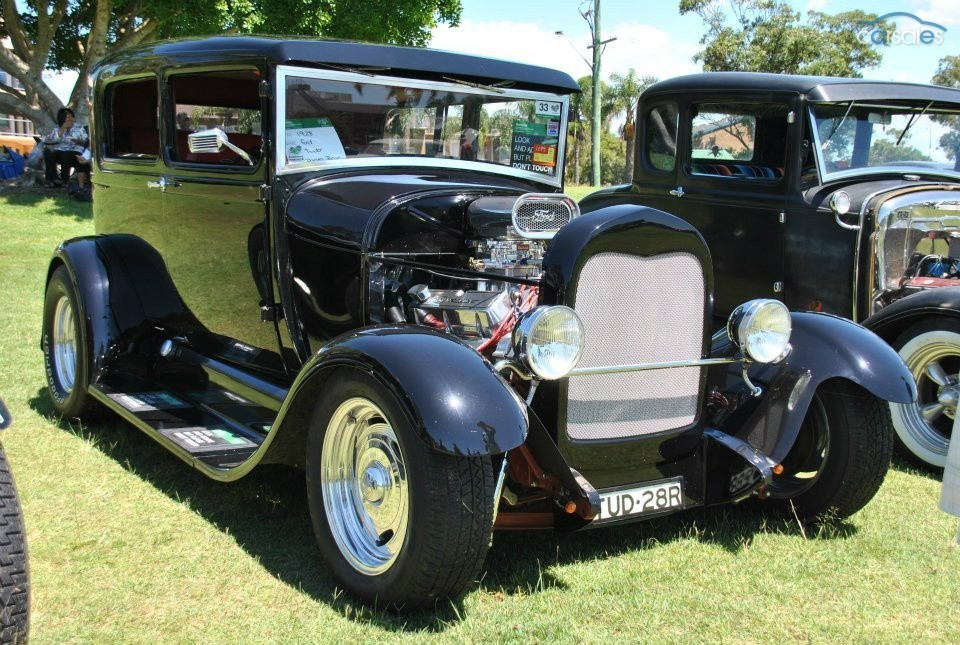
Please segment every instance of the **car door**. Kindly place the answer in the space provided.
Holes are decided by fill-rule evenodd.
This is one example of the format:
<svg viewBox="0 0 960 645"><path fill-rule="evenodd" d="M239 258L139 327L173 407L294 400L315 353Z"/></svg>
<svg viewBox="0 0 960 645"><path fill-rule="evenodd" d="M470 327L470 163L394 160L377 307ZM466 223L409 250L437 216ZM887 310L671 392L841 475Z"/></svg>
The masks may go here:
<svg viewBox="0 0 960 645"><path fill-rule="evenodd" d="M736 306L752 298L764 297L782 299L784 276L783 261L786 181L785 174L791 117L788 105L770 100L695 98L680 105L676 161L671 169L643 188L647 203L678 216L694 225L706 239L713 257L716 295L714 314L725 318ZM656 122L655 105L646 114L652 132ZM656 167L655 152L648 149L646 164ZM648 147L657 141L654 136L647 143Z"/></svg>
<svg viewBox="0 0 960 645"><path fill-rule="evenodd" d="M217 351L222 358L253 368L282 372L275 324L262 321L261 306L270 301L266 238L266 208L260 194L267 174L261 129L263 111L259 94L261 71L253 68L175 73L166 79L167 98L164 109L164 171L150 186L163 195L164 255L170 273L185 303L206 328L226 339ZM219 152L191 152L187 140L192 132L222 130L231 145L244 152L225 147Z"/></svg>

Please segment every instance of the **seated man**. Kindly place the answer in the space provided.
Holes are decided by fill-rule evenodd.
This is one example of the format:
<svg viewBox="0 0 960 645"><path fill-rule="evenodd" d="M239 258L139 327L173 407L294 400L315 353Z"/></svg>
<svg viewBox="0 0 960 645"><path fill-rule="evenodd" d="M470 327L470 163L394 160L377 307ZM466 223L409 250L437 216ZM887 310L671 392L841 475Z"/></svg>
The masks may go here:
<svg viewBox="0 0 960 645"><path fill-rule="evenodd" d="M71 171L77 164L76 160L78 155L82 154L88 140L88 136L84 128L76 125L74 112L68 108L61 108L57 114L57 120L58 126L44 138L44 150L45 178L49 184L57 184L57 166L60 165L59 180L61 184L68 184Z"/></svg>

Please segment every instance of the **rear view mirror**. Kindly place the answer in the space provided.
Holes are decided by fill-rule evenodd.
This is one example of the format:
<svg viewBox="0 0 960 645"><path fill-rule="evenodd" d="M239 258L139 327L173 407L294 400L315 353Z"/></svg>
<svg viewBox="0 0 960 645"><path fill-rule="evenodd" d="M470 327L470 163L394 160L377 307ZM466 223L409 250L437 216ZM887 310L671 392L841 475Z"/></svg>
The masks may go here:
<svg viewBox="0 0 960 645"><path fill-rule="evenodd" d="M892 118L889 112L885 112L881 113L877 112L869 112L867 116L868 118L868 122L876 124L881 124L885 126L892 124Z"/></svg>

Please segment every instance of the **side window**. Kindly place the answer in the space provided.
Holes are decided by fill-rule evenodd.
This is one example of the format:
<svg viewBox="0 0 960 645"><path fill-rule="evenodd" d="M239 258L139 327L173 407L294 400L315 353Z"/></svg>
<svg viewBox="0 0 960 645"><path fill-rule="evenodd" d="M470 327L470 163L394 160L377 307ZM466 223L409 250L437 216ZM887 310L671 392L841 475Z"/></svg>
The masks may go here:
<svg viewBox="0 0 960 645"><path fill-rule="evenodd" d="M155 159L159 153L158 96L156 79L150 78L141 80L116 82L107 87L105 93L106 113L103 118L106 125L106 144L105 153L107 157L129 159Z"/></svg>
<svg viewBox="0 0 960 645"><path fill-rule="evenodd" d="M646 112L645 121L644 153L644 160L648 168L657 171L674 171L676 160L678 119L678 111L676 103L666 103L651 108Z"/></svg>
<svg viewBox="0 0 960 645"><path fill-rule="evenodd" d="M783 175L786 158L787 128L787 107L782 105L755 103L700 103L692 106L690 120L691 146L690 157L687 161L690 174L698 175L710 175L723 178L777 181Z"/></svg>
<svg viewBox="0 0 960 645"><path fill-rule="evenodd" d="M169 143L170 157L175 162L198 164L241 166L256 165L262 155L262 128L259 89L260 75L257 70L239 70L223 72L173 75L170 79L172 111L167 115L168 131L172 133ZM189 152L188 134L215 128L225 133L229 143L245 152L250 162L228 145L218 152Z"/></svg>

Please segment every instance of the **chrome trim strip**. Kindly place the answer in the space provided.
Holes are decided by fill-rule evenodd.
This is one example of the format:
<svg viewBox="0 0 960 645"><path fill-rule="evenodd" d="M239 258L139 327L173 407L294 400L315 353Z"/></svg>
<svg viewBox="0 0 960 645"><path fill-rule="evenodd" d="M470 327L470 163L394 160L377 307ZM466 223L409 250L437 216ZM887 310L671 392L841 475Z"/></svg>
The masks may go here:
<svg viewBox="0 0 960 645"><path fill-rule="evenodd" d="M743 362L741 358L713 358L711 359L704 359L662 362L655 363L599 367L581 368L574 368L568 376L580 376L652 370L697 367L731 364Z"/></svg>

